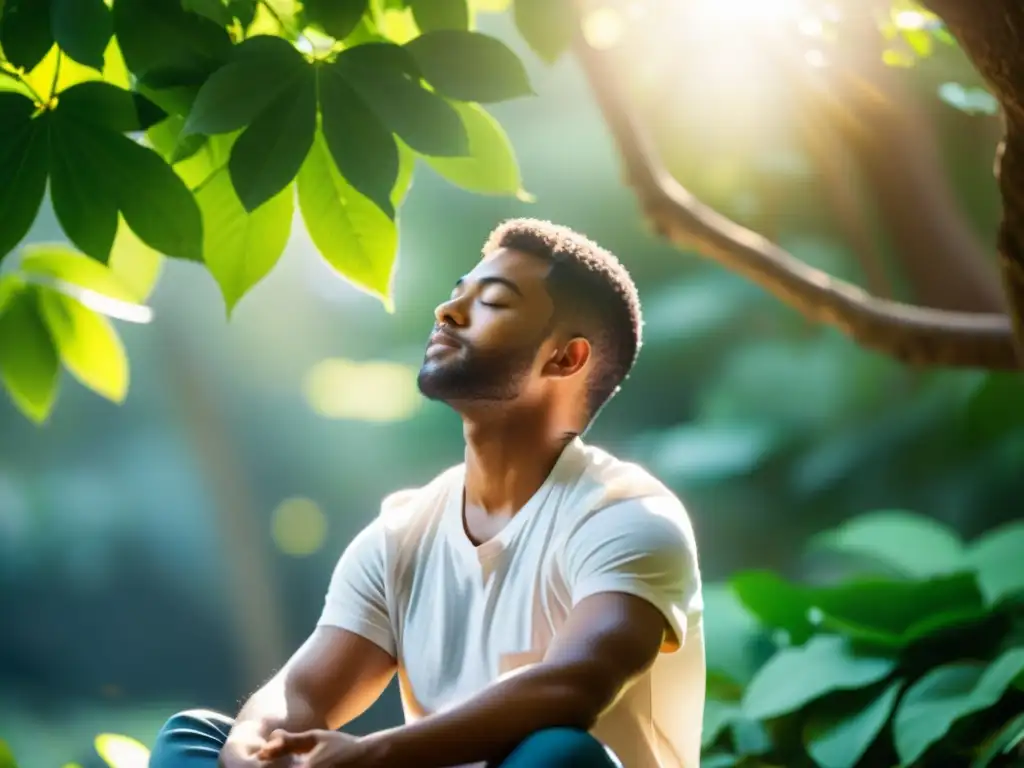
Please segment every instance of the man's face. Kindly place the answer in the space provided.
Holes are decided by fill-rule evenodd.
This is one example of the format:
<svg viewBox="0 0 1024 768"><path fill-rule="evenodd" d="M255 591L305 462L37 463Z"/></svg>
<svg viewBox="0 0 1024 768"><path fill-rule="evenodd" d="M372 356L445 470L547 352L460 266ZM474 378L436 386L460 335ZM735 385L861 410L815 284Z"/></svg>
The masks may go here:
<svg viewBox="0 0 1024 768"><path fill-rule="evenodd" d="M418 379L419 390L428 398L448 402L510 401L518 398L528 386L538 366L538 359L548 335L553 306L545 281L550 266L542 259L502 247L490 253L470 272L458 281L449 299L437 308L435 328L429 340Z"/></svg>

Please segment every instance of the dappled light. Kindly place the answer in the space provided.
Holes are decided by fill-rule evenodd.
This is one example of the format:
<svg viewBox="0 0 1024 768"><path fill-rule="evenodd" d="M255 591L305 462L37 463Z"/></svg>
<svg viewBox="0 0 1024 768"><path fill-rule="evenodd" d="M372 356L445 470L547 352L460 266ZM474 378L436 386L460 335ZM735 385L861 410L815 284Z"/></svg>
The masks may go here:
<svg viewBox="0 0 1024 768"><path fill-rule="evenodd" d="M523 369L537 374L536 400L582 379L553 382L554 358L503 369L532 348L521 339L524 291L467 296L460 333L495 332L426 357L467 360L492 343L497 383L477 401L431 394L424 350L440 303L480 262L480 246L500 221L524 216L566 224L616 254L637 285L643 310L643 344L634 369L581 440L649 472L683 503L696 545L706 665L699 768L1015 768L1024 757L1024 53L1024 6L1013 0L0 0L0 768L144 768L169 715L202 706L232 715L317 627L340 556L411 520L416 489L466 462L474 425L512 403ZM402 722L402 698L396 681L345 733L378 733ZM396 634L418 652L460 653L437 620L422 637ZM458 552L485 559L500 549L473 545L464 483ZM494 624L509 653L473 661L500 672L521 649ZM417 601L451 598L440 578L409 590ZM387 646L390 603L374 614L374 645ZM642 528L631 524L593 544L604 553ZM466 433L451 403L473 412ZM576 558L560 543L560 569Z"/></svg>

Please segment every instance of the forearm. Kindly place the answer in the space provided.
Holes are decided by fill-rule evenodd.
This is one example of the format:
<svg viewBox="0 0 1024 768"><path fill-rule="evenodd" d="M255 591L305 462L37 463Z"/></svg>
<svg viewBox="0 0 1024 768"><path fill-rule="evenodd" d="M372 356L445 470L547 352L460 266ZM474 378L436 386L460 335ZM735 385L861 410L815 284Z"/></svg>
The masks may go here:
<svg viewBox="0 0 1024 768"><path fill-rule="evenodd" d="M399 767L415 764L423 768L446 766L501 759L532 733L546 728L562 726L589 729L602 711L611 704L618 692L595 685L595 677L582 668L555 668L538 665L521 673L500 681L453 709L429 716L414 723L374 734L365 738L369 764L383 768Z"/></svg>
<svg viewBox="0 0 1024 768"><path fill-rule="evenodd" d="M296 732L316 728L326 728L325 718L299 693L293 690L287 691L283 680L274 678L250 697L238 714L230 735L232 739L265 740L275 728Z"/></svg>

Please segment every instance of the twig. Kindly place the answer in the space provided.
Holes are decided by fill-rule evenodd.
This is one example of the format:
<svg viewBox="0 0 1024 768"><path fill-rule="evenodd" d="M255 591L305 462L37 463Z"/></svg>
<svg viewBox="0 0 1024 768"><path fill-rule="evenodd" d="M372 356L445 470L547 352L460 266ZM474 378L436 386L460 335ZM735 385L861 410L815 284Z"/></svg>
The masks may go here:
<svg viewBox="0 0 1024 768"><path fill-rule="evenodd" d="M648 220L660 234L679 247L693 250L750 279L809 319L836 327L861 345L913 364L1014 370L1019 367L1010 319L1006 315L954 312L930 309L877 298L852 284L811 267L758 234L735 223L699 201L667 172L631 118L630 110L620 92L610 53L594 50L584 39L582 28L586 0L575 0L576 24L574 45L577 55L624 162L627 177Z"/></svg>

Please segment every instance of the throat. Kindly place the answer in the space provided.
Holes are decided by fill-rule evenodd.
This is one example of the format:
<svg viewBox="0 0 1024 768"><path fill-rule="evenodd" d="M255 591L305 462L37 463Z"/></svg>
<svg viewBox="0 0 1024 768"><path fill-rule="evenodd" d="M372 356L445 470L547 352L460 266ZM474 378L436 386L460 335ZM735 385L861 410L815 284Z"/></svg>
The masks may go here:
<svg viewBox="0 0 1024 768"><path fill-rule="evenodd" d="M463 528L468 538L474 546L480 546L500 535L503 530L507 527L515 516L516 512L502 513L491 513L479 506L464 502L463 509Z"/></svg>

